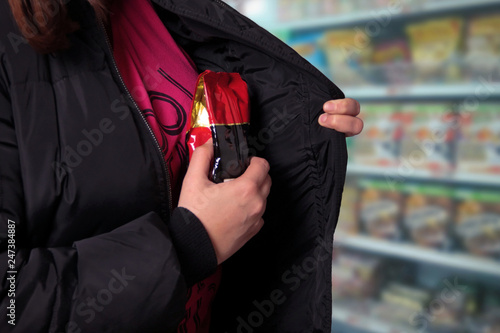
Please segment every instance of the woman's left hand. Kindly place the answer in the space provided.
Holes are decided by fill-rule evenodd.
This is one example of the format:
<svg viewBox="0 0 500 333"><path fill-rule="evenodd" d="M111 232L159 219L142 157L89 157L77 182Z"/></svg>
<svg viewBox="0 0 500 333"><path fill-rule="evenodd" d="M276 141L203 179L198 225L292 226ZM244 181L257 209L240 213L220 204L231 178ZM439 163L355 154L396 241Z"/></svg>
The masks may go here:
<svg viewBox="0 0 500 333"><path fill-rule="evenodd" d="M344 99L327 101L323 107L325 113L319 117L319 123L324 127L333 129L339 132L345 133L347 137L358 135L363 130L363 121L357 117L360 112L360 106L359 102L353 99L348 98Z"/></svg>

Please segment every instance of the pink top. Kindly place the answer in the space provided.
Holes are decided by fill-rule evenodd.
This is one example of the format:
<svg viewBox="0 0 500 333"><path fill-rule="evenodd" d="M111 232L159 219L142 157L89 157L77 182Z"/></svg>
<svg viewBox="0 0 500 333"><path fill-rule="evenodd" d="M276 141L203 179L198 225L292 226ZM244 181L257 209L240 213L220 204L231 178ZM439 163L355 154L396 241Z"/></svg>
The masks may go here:
<svg viewBox="0 0 500 333"><path fill-rule="evenodd" d="M188 153L186 143L186 133L187 117L195 89L198 73L195 66L189 57L175 42L157 15L149 1L137 0L121 0L113 9L110 22L113 33L113 50L115 60L126 85L144 115L161 147L170 172L174 204L177 204L183 178L188 162ZM210 307L218 287L220 278L220 269L216 274L190 288L188 292L189 301L186 305L186 314L178 329L182 333L199 333L208 332L210 317Z"/></svg>
<svg viewBox="0 0 500 333"><path fill-rule="evenodd" d="M194 92L198 73L193 63L177 45L155 12L149 1L124 0L117 3L121 5L114 6L111 18L111 24L113 33L114 55L117 64L125 83L137 104L143 112L159 143L169 167L172 187L174 194L174 202L177 202L184 169L187 165L187 148L185 144L185 137L188 111L190 107Z"/></svg>

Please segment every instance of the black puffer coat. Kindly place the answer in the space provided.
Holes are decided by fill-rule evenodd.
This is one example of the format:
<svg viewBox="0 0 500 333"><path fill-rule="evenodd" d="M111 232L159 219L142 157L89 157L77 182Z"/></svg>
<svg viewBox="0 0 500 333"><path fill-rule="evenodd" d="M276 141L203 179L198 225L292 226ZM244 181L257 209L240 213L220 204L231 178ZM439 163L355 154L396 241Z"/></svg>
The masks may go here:
<svg viewBox="0 0 500 333"><path fill-rule="evenodd" d="M214 271L215 258L209 239L199 221L187 211L171 210L166 170L155 140L139 111L129 97L115 67L105 35L86 0L70 0L68 6L72 16L82 28L71 36L71 49L47 56L38 54L21 38L5 0L0 3L0 332L174 332L183 315L187 286ZM344 134L320 127L317 121L325 101L345 97L338 88L294 51L249 20L218 0L153 0L155 8L169 31L195 62L200 72L206 69L240 73L249 86L252 108L252 131L250 140L254 153L270 161L273 183L263 230L241 250L223 265L223 278L213 311L212 332L329 332L331 323L331 260L332 238L338 215L347 159ZM15 327L7 323L12 317L12 299L15 303Z"/></svg>

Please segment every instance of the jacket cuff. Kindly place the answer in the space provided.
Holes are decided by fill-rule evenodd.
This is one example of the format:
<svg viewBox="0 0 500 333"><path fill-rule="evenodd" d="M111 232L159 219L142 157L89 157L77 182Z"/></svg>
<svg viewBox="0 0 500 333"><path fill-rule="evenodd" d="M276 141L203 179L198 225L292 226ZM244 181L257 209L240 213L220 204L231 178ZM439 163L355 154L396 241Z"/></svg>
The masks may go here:
<svg viewBox="0 0 500 333"><path fill-rule="evenodd" d="M168 226L178 257L182 271L188 285L191 286L195 283L200 281L215 273L217 266L217 259L214 247L208 234L205 228L201 222L192 212L185 208L179 207L174 210Z"/></svg>

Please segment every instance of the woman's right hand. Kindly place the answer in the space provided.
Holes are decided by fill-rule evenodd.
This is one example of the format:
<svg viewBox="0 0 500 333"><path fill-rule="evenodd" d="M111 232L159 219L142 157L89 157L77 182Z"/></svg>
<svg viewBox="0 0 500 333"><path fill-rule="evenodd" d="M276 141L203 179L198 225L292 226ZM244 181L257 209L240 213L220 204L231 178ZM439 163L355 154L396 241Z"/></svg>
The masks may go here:
<svg viewBox="0 0 500 333"><path fill-rule="evenodd" d="M195 214L202 223L207 231L215 250L219 265L234 254L248 241L259 232L264 222L261 216L265 213L267 199L271 186L271 179L269 175L269 165L267 161L261 158L253 157L248 168L244 174L238 178L231 181L219 184L215 184L209 180L208 175L213 155L213 146L211 140L198 148L193 153L187 173L184 180L179 201L179 207L183 207Z"/></svg>

